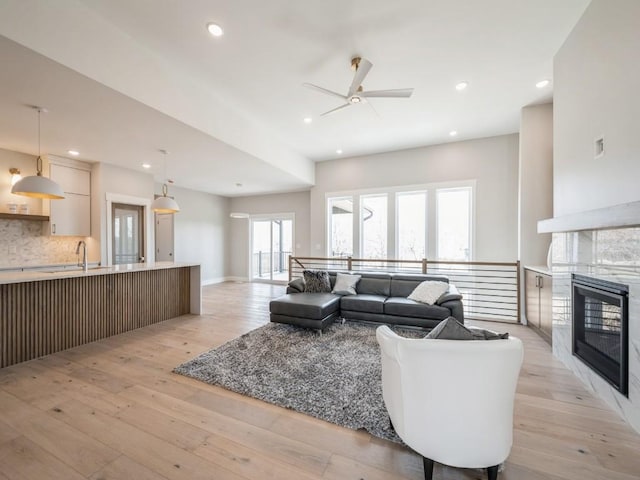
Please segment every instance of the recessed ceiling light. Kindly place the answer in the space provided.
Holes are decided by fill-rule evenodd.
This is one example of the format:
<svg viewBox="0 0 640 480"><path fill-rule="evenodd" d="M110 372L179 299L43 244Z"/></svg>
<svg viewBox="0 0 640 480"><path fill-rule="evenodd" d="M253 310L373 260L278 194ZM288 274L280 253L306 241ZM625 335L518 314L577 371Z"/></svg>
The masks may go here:
<svg viewBox="0 0 640 480"><path fill-rule="evenodd" d="M467 81L462 81L455 85L456 90L461 91L467 88L469 84Z"/></svg>
<svg viewBox="0 0 640 480"><path fill-rule="evenodd" d="M73 156L78 156L79 154L79 152L75 150L68 150L68 153Z"/></svg>
<svg viewBox="0 0 640 480"><path fill-rule="evenodd" d="M151 165L147 163L143 163L142 166L143 168L147 169L151 168Z"/></svg>
<svg viewBox="0 0 640 480"><path fill-rule="evenodd" d="M343 153L342 149L337 149L336 152L336 154L341 155Z"/></svg>
<svg viewBox="0 0 640 480"><path fill-rule="evenodd" d="M540 89L545 87L549 85L551 80L545 79L536 83L536 87Z"/></svg>
<svg viewBox="0 0 640 480"><path fill-rule="evenodd" d="M453 137L457 135L458 133L457 131L453 130L449 132L449 135Z"/></svg>
<svg viewBox="0 0 640 480"><path fill-rule="evenodd" d="M303 121L305 124L309 124L312 123L313 119L310 117L305 117L303 120Z"/></svg>
<svg viewBox="0 0 640 480"><path fill-rule="evenodd" d="M224 32L221 26L215 23L210 23L208 24L207 25L207 29L212 36L217 37L223 36Z"/></svg>

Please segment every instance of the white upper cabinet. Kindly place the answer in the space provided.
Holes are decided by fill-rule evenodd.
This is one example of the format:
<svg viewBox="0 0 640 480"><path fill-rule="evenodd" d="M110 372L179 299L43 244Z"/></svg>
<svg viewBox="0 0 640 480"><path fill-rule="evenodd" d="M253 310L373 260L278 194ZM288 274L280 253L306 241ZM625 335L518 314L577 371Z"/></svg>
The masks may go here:
<svg viewBox="0 0 640 480"><path fill-rule="evenodd" d="M60 185L63 191L67 193L71 193L90 196L90 171L50 163L50 178Z"/></svg>
<svg viewBox="0 0 640 480"><path fill-rule="evenodd" d="M91 235L90 207L91 197L91 177L90 166L79 162L53 160L50 156L49 170L50 178L60 185L65 194L65 199L50 201L50 234L58 236L81 236L86 237Z"/></svg>

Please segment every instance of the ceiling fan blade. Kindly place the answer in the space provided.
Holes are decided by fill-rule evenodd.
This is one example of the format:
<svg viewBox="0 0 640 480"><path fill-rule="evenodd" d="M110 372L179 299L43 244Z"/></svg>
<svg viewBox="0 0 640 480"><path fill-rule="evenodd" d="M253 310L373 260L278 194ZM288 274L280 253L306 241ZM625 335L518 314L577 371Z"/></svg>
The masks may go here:
<svg viewBox="0 0 640 480"><path fill-rule="evenodd" d="M345 100L349 98L344 95L338 93L310 83L304 83L303 86L310 88L325 94L338 97L344 100Z"/></svg>
<svg viewBox="0 0 640 480"><path fill-rule="evenodd" d="M361 85L372 67L372 63L363 58L360 61L347 95L347 97L350 97L356 93L358 89Z"/></svg>
<svg viewBox="0 0 640 480"><path fill-rule="evenodd" d="M345 104L340 106L326 112L320 115L321 116L325 116L333 113L344 108L351 106L350 102Z"/></svg>
<svg viewBox="0 0 640 480"><path fill-rule="evenodd" d="M413 92L413 88L409 88L405 89L393 89L389 90L367 91L359 92L359 96L367 98L371 98L376 97L382 98L386 97L391 98L407 98L411 96Z"/></svg>

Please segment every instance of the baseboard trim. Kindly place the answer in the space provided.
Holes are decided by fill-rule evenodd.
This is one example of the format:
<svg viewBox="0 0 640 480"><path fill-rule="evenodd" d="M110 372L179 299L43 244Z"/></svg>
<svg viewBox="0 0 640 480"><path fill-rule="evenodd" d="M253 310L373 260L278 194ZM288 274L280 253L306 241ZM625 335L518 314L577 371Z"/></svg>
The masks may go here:
<svg viewBox="0 0 640 480"><path fill-rule="evenodd" d="M203 280L201 283L202 286L217 284L227 282L249 282L249 279L246 277L241 277L229 276L227 277L220 277Z"/></svg>

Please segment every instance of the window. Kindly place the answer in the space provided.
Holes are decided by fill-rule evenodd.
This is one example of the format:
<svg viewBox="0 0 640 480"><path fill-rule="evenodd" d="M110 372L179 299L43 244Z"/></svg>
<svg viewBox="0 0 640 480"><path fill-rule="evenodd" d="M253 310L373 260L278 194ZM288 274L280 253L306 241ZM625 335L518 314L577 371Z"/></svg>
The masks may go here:
<svg viewBox="0 0 640 480"><path fill-rule="evenodd" d="M426 257L426 242L427 192L408 192L398 193L396 198L397 218L397 258L405 260L420 260Z"/></svg>
<svg viewBox="0 0 640 480"><path fill-rule="evenodd" d="M361 233L362 245L361 254L364 258L381 259L387 258L387 194L382 195L373 195L361 196L360 200L361 206L361 222L362 220Z"/></svg>
<svg viewBox="0 0 640 480"><path fill-rule="evenodd" d="M330 198L328 203L329 233L329 242L330 248L329 255L333 257L347 257L353 255L353 197L337 197L335 198Z"/></svg>
<svg viewBox="0 0 640 480"><path fill-rule="evenodd" d="M473 261L474 194L475 182L471 181L418 185L380 190L373 190L335 193L335 197L327 194L327 255L331 257L345 257L350 256L367 259L395 259L419 261L423 259L457 261Z"/></svg>
<svg viewBox="0 0 640 480"><path fill-rule="evenodd" d="M438 189L436 194L437 206L437 259L448 260L470 261L471 257L471 190L468 186L464 188Z"/></svg>

